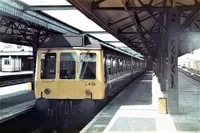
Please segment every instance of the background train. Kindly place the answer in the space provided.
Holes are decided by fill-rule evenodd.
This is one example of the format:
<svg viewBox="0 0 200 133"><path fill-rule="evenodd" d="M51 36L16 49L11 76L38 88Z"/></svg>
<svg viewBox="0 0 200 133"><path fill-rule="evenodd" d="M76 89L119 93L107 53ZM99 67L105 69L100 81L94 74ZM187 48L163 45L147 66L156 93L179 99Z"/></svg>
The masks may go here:
<svg viewBox="0 0 200 133"><path fill-rule="evenodd" d="M144 71L146 67L146 62L143 60L135 57L129 53L113 46L106 44L99 40L88 35L70 36L61 36L55 35L52 39L40 46L37 52L37 63L35 79L35 93L37 100L35 106L40 111L46 111L50 112L49 114L61 115L66 114L83 114L87 116L94 113L101 102L106 100L108 97L113 95L120 91L126 85L132 81L134 77L135 77Z"/></svg>

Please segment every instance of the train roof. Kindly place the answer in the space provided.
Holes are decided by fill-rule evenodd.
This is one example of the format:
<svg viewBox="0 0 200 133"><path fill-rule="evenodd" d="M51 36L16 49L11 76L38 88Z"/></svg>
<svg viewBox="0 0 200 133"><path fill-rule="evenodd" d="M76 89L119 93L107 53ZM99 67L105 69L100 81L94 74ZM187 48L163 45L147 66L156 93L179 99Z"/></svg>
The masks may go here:
<svg viewBox="0 0 200 133"><path fill-rule="evenodd" d="M82 34L80 35L53 35L52 39L51 39L48 41L39 46L39 48L61 48L65 47L80 48L84 47L85 48L101 48L103 46L116 51L127 55L135 58L140 60L144 60L140 58L131 53L128 52L120 48L116 47L97 38L88 34Z"/></svg>

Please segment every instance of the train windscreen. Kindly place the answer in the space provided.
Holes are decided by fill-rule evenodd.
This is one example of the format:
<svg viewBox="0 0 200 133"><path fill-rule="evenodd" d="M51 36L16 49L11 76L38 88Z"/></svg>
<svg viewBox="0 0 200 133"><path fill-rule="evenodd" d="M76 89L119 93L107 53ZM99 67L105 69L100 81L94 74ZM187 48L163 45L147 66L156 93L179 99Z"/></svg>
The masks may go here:
<svg viewBox="0 0 200 133"><path fill-rule="evenodd" d="M61 53L60 56L60 79L75 79L76 72L74 71L76 71L75 67L76 69L76 53Z"/></svg>
<svg viewBox="0 0 200 133"><path fill-rule="evenodd" d="M55 79L56 75L56 53L45 53L41 55L41 79Z"/></svg>
<svg viewBox="0 0 200 133"><path fill-rule="evenodd" d="M80 56L80 79L96 79L96 54L94 53L81 53Z"/></svg>

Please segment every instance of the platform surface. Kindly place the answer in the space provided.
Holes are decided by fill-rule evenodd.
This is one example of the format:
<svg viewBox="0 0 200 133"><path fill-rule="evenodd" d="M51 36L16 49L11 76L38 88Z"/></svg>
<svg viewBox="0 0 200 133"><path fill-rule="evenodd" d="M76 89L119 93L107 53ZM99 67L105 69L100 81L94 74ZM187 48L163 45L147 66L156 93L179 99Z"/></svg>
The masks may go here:
<svg viewBox="0 0 200 133"><path fill-rule="evenodd" d="M158 99L162 94L159 87L156 76L152 76L152 72L147 72L139 77L135 80L122 92L101 111L97 114L95 118L85 127L79 133L200 133L200 83L180 73L179 74L179 107L181 112L179 115L159 114L158 109Z"/></svg>
<svg viewBox="0 0 200 133"><path fill-rule="evenodd" d="M35 98L34 91L28 89L28 83L23 83L25 84L21 84L4 87L0 87L0 123L1 123L12 118L21 114L30 109L34 106L35 100Z"/></svg>
<svg viewBox="0 0 200 133"><path fill-rule="evenodd" d="M23 83L25 84L11 85L13 86L0 87L0 110L10 107L14 106L18 104L32 100L36 99L35 98L34 92L33 90L29 90L28 87L28 83Z"/></svg>
<svg viewBox="0 0 200 133"><path fill-rule="evenodd" d="M29 74L33 74L33 72L31 71L21 71L19 72L0 72L0 77L14 75L20 75Z"/></svg>
<svg viewBox="0 0 200 133"><path fill-rule="evenodd" d="M13 106L3 109L0 109L0 124L8 120L20 115L21 114L22 114L33 108L36 100L33 100L25 102L15 105L16 106Z"/></svg>
<svg viewBox="0 0 200 133"><path fill-rule="evenodd" d="M28 83L24 83L22 84L12 85L10 86L0 87L0 99L2 99L2 97L8 97L6 96L10 97L9 94L15 95L19 92L21 91L25 91L28 90Z"/></svg>

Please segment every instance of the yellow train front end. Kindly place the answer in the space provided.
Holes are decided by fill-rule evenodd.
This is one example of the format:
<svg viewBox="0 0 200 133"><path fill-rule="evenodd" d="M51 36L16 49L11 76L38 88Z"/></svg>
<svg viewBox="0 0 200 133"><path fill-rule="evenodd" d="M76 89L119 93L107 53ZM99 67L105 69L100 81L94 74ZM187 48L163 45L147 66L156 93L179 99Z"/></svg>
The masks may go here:
<svg viewBox="0 0 200 133"><path fill-rule="evenodd" d="M102 49L82 49L84 48L78 49L68 49L64 48L56 49L42 49L42 48L38 50L37 57L37 63L35 81L35 95L37 99L36 106L37 109L43 111L52 108L61 107L61 104L67 106L66 108L78 108L78 110L85 110L80 108L80 107L84 108L86 106L90 106L87 104L92 104L92 109L95 104L94 102L104 98L105 94L104 78L103 55Z"/></svg>

